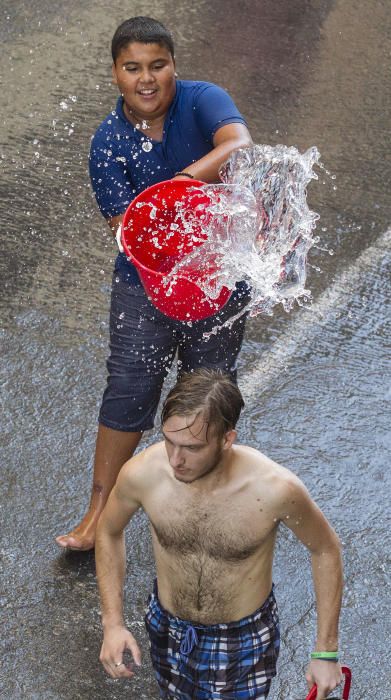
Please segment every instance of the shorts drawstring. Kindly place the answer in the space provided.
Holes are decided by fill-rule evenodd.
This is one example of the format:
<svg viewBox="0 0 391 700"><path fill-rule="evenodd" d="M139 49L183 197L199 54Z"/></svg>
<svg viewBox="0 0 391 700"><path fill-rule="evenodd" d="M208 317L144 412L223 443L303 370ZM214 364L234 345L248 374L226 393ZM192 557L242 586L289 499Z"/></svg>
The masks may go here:
<svg viewBox="0 0 391 700"><path fill-rule="evenodd" d="M192 652L194 646L198 644L198 637L195 629L193 626L189 625L187 628L180 645L180 650L181 654L188 655Z"/></svg>
<svg viewBox="0 0 391 700"><path fill-rule="evenodd" d="M182 619L171 614L160 605L157 586L155 581L154 592L151 596L145 618L146 625L151 646L150 650L152 662L161 693L161 698L192 698L196 700L202 700L222 697L222 689L229 677L230 697L266 698L272 679L276 674L276 664L279 647L279 634L276 605L272 592L261 607L252 614L231 623L206 625L196 620ZM243 649L243 654L236 653L238 648Z"/></svg>

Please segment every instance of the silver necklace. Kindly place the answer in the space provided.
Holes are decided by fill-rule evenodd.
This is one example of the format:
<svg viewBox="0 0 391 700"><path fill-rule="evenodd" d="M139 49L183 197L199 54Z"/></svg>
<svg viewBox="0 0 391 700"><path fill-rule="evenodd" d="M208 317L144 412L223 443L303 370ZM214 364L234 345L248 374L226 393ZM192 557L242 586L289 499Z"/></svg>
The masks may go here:
<svg viewBox="0 0 391 700"><path fill-rule="evenodd" d="M136 123L134 128L138 129L139 130L147 130L152 128L150 124L144 119L142 119L141 121L141 125L140 123Z"/></svg>
<svg viewBox="0 0 391 700"><path fill-rule="evenodd" d="M140 131L147 130L152 128L151 124L145 119L140 119L142 120L133 125L133 129ZM152 141L147 138L142 138L141 144L141 148L142 148L144 152L150 152L153 147ZM129 113L134 119L134 113L128 108Z"/></svg>
<svg viewBox="0 0 391 700"><path fill-rule="evenodd" d="M142 140L141 146L142 148L145 152L149 152L152 150L153 146L152 142L149 140Z"/></svg>
<svg viewBox="0 0 391 700"><path fill-rule="evenodd" d="M147 130L152 128L150 122L149 124L147 120L143 119L142 118L141 123L137 122L134 126L134 128L140 131L143 130ZM152 150L153 146L152 142L148 139L142 139L141 146L141 147L145 152L149 152Z"/></svg>

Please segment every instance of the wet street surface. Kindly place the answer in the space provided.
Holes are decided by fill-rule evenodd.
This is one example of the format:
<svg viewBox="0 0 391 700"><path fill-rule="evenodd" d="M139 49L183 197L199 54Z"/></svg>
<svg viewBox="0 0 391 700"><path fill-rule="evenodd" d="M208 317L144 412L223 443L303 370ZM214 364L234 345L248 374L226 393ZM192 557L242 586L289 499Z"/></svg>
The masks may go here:
<svg viewBox="0 0 391 700"><path fill-rule="evenodd" d="M161 20L175 33L179 77L216 82L228 90L247 119L255 143L296 145L301 150L317 145L324 168L309 189L309 206L319 213L319 247L310 254L307 285L313 295L313 306L249 320L240 363L239 383L247 403L239 427L239 438L298 473L344 542L346 586L341 622L342 661L354 672L350 700L390 700L389 519L390 470L385 459L390 447L390 393L389 305L391 203L389 193L391 166L389 147L391 23L388 1L358 3L353 0L207 1L106 3L101 0L56 4L41 0L1 3L1 212L1 410L2 485L1 494L1 699L56 700L157 699L143 623L144 607L155 575L146 516L139 512L128 529L128 571L126 587L126 618L143 649L143 665L131 682L109 680L98 661L101 633L93 554L60 553L53 538L74 526L87 506L98 408L105 381L109 292L115 245L94 201L88 178L88 143L97 126L114 106L117 92L110 75L110 41L116 26L130 15L145 14ZM295 700L307 694L303 673L315 634L315 616L308 555L285 528L280 529L274 575L282 627L282 650L270 700ZM158 428L144 436L144 446L158 439Z"/></svg>

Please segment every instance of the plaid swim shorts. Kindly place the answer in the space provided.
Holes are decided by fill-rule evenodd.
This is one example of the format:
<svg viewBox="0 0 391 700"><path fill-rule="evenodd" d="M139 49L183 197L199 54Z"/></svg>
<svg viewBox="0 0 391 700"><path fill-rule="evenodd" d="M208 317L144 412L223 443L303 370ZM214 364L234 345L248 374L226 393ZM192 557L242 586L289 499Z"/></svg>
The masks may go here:
<svg viewBox="0 0 391 700"><path fill-rule="evenodd" d="M155 591L149 598L145 621L150 641L151 658L160 691L160 697L166 700L246 700L250 699L265 700L269 692L271 681L275 675L280 641L277 605L272 591L262 606L251 615L235 622L207 626L182 620L171 615L160 606L155 583Z"/></svg>

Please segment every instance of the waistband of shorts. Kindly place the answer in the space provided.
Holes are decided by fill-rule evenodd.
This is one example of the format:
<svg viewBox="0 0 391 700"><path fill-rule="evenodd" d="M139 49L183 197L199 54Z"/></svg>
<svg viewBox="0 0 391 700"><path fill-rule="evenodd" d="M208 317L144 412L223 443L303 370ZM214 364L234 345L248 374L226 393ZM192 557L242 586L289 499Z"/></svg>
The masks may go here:
<svg viewBox="0 0 391 700"><path fill-rule="evenodd" d="M157 581L155 578L153 592L150 596L148 606L150 611L166 618L171 626L181 629L191 626L195 629L204 630L224 630L240 628L258 621L269 613L275 614L277 610L277 606L274 594L274 583L269 594L262 605L251 614L236 621L225 623L218 623L207 625L189 620L183 619L173 615L168 611L162 607L158 595L158 590Z"/></svg>

